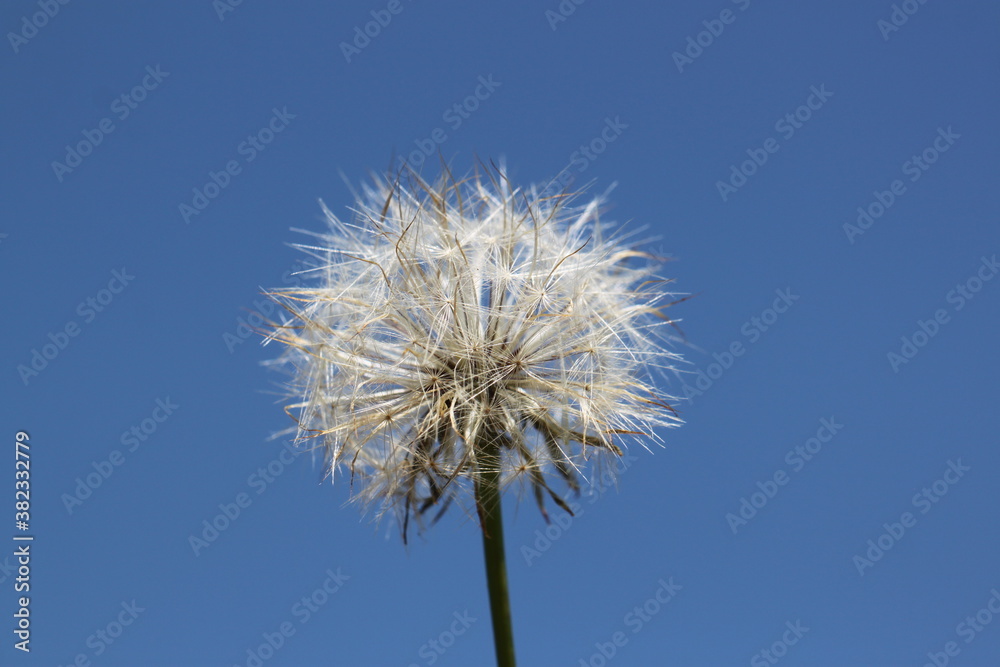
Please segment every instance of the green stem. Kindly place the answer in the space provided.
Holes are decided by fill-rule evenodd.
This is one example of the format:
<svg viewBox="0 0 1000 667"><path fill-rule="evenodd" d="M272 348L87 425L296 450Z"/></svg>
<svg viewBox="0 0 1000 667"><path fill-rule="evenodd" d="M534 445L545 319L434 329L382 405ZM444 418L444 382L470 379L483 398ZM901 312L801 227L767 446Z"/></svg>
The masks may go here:
<svg viewBox="0 0 1000 667"><path fill-rule="evenodd" d="M497 663L498 667L515 667L515 656L506 567L501 505L499 445L488 445L476 482L476 499L483 535L483 543L493 631Z"/></svg>

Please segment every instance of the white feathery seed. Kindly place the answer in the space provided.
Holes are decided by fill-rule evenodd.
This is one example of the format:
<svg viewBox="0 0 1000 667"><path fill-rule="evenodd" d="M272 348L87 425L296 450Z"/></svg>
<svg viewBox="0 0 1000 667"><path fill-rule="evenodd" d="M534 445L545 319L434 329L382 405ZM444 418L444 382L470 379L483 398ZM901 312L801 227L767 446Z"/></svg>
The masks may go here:
<svg viewBox="0 0 1000 667"><path fill-rule="evenodd" d="M672 320L662 311L681 299L667 289L671 281L656 275L663 261L625 245L600 218L603 197L576 206L579 195L541 196L538 188L515 189L496 166L459 182L449 173L434 185L409 172L392 180L376 177L359 195L353 223L343 221L323 206L330 230L316 235L317 243L301 247L313 257L316 286L271 292L288 314L267 335L288 346L277 362L293 373L291 414L297 419L299 441L324 449L330 473L349 470L354 498L395 514L403 530L433 509L436 519L455 499L468 510L475 480L489 466L501 468L500 487L530 489L547 521L545 498L570 511L558 488L578 492L592 460L606 463L622 454L621 446L631 439L659 441L655 428L680 425L671 397L661 394L652 381L681 359L670 350ZM496 444L501 456L487 456L487 443Z"/></svg>

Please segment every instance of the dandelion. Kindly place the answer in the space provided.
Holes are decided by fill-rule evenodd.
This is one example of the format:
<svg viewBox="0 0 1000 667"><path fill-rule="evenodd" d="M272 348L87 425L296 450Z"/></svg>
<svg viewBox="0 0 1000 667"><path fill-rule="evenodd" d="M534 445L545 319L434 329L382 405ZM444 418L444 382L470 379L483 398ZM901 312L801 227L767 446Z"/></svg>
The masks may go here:
<svg viewBox="0 0 1000 667"><path fill-rule="evenodd" d="M618 458L629 439L659 441L655 428L679 425L672 397L660 395L653 383L655 372L671 370L680 357L667 350L674 322L663 311L679 300L656 273L663 262L626 244L627 237L601 218L603 196L579 204L580 195L546 196L540 188L515 189L502 168L493 167L459 181L448 172L433 185L411 172L373 180L358 197L354 220L346 223L324 207L330 230L312 235L317 242L299 246L311 255L316 286L272 292L288 314L268 335L288 346L278 362L293 372L293 402L287 409L297 419L299 440L325 452L329 473L348 472L354 499L398 520L405 541L411 525L437 520L452 503L474 511L482 528L498 664L514 665L501 521L501 494L510 487L531 494L547 522L549 502L572 514L564 494L578 491L588 475Z"/></svg>

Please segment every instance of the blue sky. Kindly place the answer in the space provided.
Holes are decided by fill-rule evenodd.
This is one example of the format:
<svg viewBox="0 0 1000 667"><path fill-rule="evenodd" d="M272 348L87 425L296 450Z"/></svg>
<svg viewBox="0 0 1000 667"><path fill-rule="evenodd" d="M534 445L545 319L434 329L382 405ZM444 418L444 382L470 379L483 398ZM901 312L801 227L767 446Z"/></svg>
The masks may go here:
<svg viewBox="0 0 1000 667"><path fill-rule="evenodd" d="M322 483L319 465L269 437L290 424L275 395L280 377L260 365L275 354L245 329L261 289L295 284L297 228L322 229L318 199L342 214L365 175L439 150L460 173L482 158L504 158L515 183L543 182L562 172L601 191L615 183L610 217L647 230L681 291L698 295L673 309L688 339L688 372L664 389L690 397L681 407L686 426L666 433L663 449L632 448L617 489L600 483L580 498L576 519L547 528L531 503L505 512L517 652L522 665L987 665L1000 657L997 353L1000 242L996 182L1000 7L990 3L900 2L768 3L751 0L676 3L458 2L233 3L96 3L16 0L3 5L0 266L5 291L3 422L9 447L20 430L31 436L31 655L5 630L0 663L17 665L477 665L493 660L479 536L473 521L455 512L405 549L391 528L375 526L349 505L347 484ZM15 542L0 555L0 603L6 616L17 610ZM3 474L11 499L15 473L11 456Z"/></svg>

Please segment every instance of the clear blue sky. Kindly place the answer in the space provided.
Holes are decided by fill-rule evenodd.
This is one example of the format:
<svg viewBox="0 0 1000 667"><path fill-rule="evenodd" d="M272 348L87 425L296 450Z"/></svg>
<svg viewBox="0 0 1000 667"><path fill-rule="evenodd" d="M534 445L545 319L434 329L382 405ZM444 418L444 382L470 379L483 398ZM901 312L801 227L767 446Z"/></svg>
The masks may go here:
<svg viewBox="0 0 1000 667"><path fill-rule="evenodd" d="M353 200L339 173L354 183L423 147L443 153L460 173L482 158L506 158L513 181L524 184L566 173L600 191L617 181L610 216L647 229L681 291L698 295L674 309L690 342L688 374L665 389L693 397L681 407L687 423L652 454L635 446L619 486L582 497L576 520L548 530L531 503L506 511L515 628L521 665L599 665L614 650L608 665L900 665L992 665L1000 659L997 330L1000 299L996 121L1000 10L994 3L901 2L812 2L560 3L556 2L259 2L127 3L12 0L0 9L2 81L0 272L4 290L3 424L9 448L20 429L31 437L31 655L13 649L15 543L0 550L1 664L12 665L243 665L298 665L481 665L493 660L479 536L473 521L455 512L404 550L396 533L347 508L348 485L323 483L317 462L288 454L269 435L290 425L274 393L280 377L260 365L276 353L239 326L263 288L290 285L300 228L321 229L319 198L341 213ZM8 541L14 533L12 455L3 472Z"/></svg>

